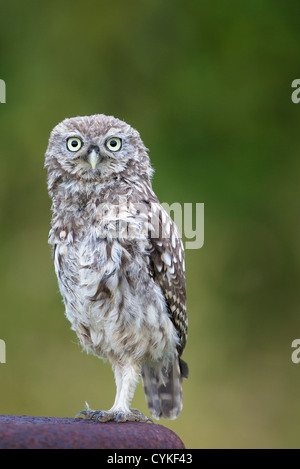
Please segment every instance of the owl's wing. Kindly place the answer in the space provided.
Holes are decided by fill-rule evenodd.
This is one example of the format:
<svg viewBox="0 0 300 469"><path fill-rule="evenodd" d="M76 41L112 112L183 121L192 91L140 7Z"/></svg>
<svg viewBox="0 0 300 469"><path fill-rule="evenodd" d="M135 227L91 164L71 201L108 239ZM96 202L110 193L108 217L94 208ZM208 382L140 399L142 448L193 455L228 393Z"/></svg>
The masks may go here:
<svg viewBox="0 0 300 469"><path fill-rule="evenodd" d="M151 222L150 227L154 228L149 235L150 247L150 267L151 273L154 279L160 286L165 296L169 311L170 317L177 331L179 337L178 352L180 357L184 349L187 337L187 329L186 292L185 269L185 255L181 236L177 227L173 220L159 203L155 203L151 205Z"/></svg>

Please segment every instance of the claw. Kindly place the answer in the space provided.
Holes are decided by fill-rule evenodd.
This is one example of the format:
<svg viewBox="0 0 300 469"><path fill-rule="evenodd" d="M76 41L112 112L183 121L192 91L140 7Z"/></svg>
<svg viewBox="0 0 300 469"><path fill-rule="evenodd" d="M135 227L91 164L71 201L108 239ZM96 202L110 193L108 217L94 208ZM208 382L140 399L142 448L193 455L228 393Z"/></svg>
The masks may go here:
<svg viewBox="0 0 300 469"><path fill-rule="evenodd" d="M75 418L77 418L81 415L87 415L88 411L84 410L79 412L75 415L74 419Z"/></svg>
<svg viewBox="0 0 300 469"><path fill-rule="evenodd" d="M100 421L100 418L103 416L104 412L103 411L99 411L97 412L98 414L95 420L98 421Z"/></svg>

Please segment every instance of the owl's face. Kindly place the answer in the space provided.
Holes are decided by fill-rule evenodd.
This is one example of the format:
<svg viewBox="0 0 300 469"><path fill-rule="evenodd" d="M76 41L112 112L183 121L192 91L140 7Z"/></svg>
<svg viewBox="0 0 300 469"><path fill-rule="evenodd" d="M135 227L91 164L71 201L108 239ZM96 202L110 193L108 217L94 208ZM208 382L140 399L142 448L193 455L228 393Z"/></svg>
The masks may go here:
<svg viewBox="0 0 300 469"><path fill-rule="evenodd" d="M84 181L97 181L106 180L124 171L139 174L144 173L150 176L152 171L146 149L137 131L124 122L111 116L100 115L96 115L66 119L56 126L51 133L46 156L45 166L49 171L54 170L68 176Z"/></svg>

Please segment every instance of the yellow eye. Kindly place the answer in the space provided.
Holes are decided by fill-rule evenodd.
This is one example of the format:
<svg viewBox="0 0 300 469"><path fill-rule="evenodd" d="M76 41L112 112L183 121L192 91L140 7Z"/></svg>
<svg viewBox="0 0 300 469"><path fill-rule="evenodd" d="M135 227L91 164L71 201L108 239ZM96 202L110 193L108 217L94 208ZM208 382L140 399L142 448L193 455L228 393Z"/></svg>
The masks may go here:
<svg viewBox="0 0 300 469"><path fill-rule="evenodd" d="M82 144L81 140L79 138L75 137L71 137L67 139L67 146L68 150L73 151L71 152L75 152L77 151L81 148Z"/></svg>
<svg viewBox="0 0 300 469"><path fill-rule="evenodd" d="M114 152L120 150L120 149L122 145L122 141L121 139L116 137L112 137L106 141L106 146L109 150Z"/></svg>

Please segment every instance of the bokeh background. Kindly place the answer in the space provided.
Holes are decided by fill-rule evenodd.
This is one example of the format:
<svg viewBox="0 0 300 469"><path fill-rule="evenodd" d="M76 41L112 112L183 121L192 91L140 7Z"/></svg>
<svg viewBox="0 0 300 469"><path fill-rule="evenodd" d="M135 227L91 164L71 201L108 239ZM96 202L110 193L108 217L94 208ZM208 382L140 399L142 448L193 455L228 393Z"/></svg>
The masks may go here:
<svg viewBox="0 0 300 469"><path fill-rule="evenodd" d="M109 409L114 399L115 386L110 365L82 352L64 314L47 239L51 212L43 161L50 130L65 117L98 113L111 114L125 120L139 130L150 154L155 171L153 187L162 202L205 203L205 243L201 249L186 251L189 338L184 357L190 367L190 379L184 382L184 410L176 422L160 421L180 436L188 448L278 448L299 447L300 399L300 366L291 361L291 342L300 336L299 305L299 236L300 106L291 102L292 80L300 78L299 57L300 33L299 2L274 0L228 1L178 0L121 1L73 0L44 2L33 0L29 2L0 0L0 78L6 81L6 104L0 104L0 208L1 219L0 338L6 341L7 362L0 365L0 413L52 416L72 416L84 407L85 400L94 408ZM148 414L141 384L132 404Z"/></svg>

